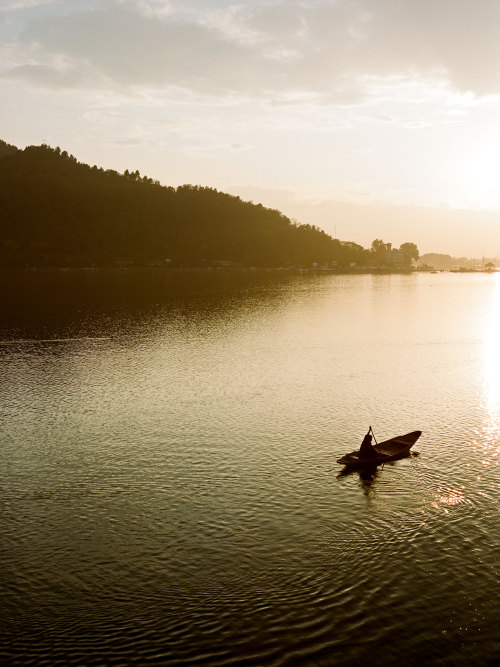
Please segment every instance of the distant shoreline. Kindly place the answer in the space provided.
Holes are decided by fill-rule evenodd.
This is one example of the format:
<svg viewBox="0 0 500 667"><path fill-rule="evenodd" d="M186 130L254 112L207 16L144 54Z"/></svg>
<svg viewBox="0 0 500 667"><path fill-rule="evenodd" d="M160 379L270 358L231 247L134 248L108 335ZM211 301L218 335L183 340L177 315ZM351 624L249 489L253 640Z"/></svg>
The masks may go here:
<svg viewBox="0 0 500 667"><path fill-rule="evenodd" d="M168 274L169 273L208 273L212 274L223 273L264 273L329 274L406 274L430 271L420 271L416 269L383 269L354 267L342 268L327 268L267 267L181 267L155 266L144 266L139 265L123 267L108 267L104 266L96 267L26 267L8 266L0 267L0 272L19 272L73 273L77 272L86 273L104 272L121 273L147 272Z"/></svg>
<svg viewBox="0 0 500 667"><path fill-rule="evenodd" d="M56 274L63 273L84 273L88 274L97 273L126 274L142 273L161 274L203 273L210 274L268 273L279 274L338 275L408 275L416 273L434 274L443 273L499 273L500 269L491 270L481 269L446 269L434 270L414 268L410 269L368 268L359 267L327 268L267 267L180 267L158 266L139 266L115 267L107 266L93 267L16 267L0 266L0 273L51 273Z"/></svg>

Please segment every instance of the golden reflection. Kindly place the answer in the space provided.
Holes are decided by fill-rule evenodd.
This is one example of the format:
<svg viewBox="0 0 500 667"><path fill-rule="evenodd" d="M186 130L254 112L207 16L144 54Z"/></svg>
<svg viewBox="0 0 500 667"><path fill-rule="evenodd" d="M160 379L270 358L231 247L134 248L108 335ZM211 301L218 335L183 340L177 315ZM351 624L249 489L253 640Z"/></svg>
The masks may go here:
<svg viewBox="0 0 500 667"><path fill-rule="evenodd" d="M484 348L484 394L485 406L490 422L488 429L489 436L500 434L500 317L500 273L491 277L495 282L494 291L489 316L485 323Z"/></svg>
<svg viewBox="0 0 500 667"><path fill-rule="evenodd" d="M490 309L484 325L483 350L483 407L486 413L479 441L481 445L481 464L486 470L489 466L499 466L500 442L500 313L500 273L491 276L493 284L489 283L492 293ZM481 476L477 475L476 480L481 482Z"/></svg>
<svg viewBox="0 0 500 667"><path fill-rule="evenodd" d="M436 501L448 506L452 506L464 503L472 504L470 499L465 497L464 488L462 485L461 489L448 489L438 488L436 492Z"/></svg>

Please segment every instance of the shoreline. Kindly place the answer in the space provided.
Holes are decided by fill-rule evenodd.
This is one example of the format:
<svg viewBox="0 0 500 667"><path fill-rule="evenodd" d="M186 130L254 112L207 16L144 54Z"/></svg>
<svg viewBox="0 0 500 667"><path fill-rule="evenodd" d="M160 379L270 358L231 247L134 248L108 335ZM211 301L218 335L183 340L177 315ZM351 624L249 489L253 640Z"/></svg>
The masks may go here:
<svg viewBox="0 0 500 667"><path fill-rule="evenodd" d="M104 273L121 274L146 273L170 274L193 273L219 274L256 273L303 274L320 275L406 275L417 273L435 274L442 273L482 273L492 274L500 272L500 269L489 270L481 269L443 269L435 270L414 268L408 269L393 269L386 267L381 268L355 267L318 268L282 267L200 266L190 266L180 267L149 265L136 265L134 266L98 266L80 267L34 266L30 267L8 266L0 266L0 273Z"/></svg>
<svg viewBox="0 0 500 667"><path fill-rule="evenodd" d="M0 267L0 272L43 272L47 273L88 272L136 273L142 272L161 273L255 273L272 273L323 274L407 274L421 272L415 269L363 268L323 268L275 267L197 267L139 266L114 267L110 266L88 267L50 267L46 266L40 267L35 266L31 267Z"/></svg>

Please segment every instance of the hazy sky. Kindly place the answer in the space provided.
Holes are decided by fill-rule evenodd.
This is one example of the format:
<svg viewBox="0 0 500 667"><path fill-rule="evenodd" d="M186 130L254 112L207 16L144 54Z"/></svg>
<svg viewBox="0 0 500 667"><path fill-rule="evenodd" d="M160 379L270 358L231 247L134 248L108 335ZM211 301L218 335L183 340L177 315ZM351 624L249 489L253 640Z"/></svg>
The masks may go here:
<svg viewBox="0 0 500 667"><path fill-rule="evenodd" d="M0 0L0 138L21 147L45 142L68 150L82 161L117 170L133 169L171 185L186 183L209 185L280 209L290 217L320 226L342 238L368 246L376 236L395 244L414 240L421 250L473 255L500 255L500 0L171 0Z"/></svg>

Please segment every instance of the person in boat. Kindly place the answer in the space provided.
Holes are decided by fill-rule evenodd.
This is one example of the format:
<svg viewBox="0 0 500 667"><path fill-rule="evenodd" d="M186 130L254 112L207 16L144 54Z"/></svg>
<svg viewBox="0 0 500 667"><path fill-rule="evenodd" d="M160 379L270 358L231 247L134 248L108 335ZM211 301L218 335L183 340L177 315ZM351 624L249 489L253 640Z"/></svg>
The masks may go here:
<svg viewBox="0 0 500 667"><path fill-rule="evenodd" d="M359 452L359 458L362 459L377 458L377 452L371 443L372 441L372 437L370 429L365 436L361 444Z"/></svg>

